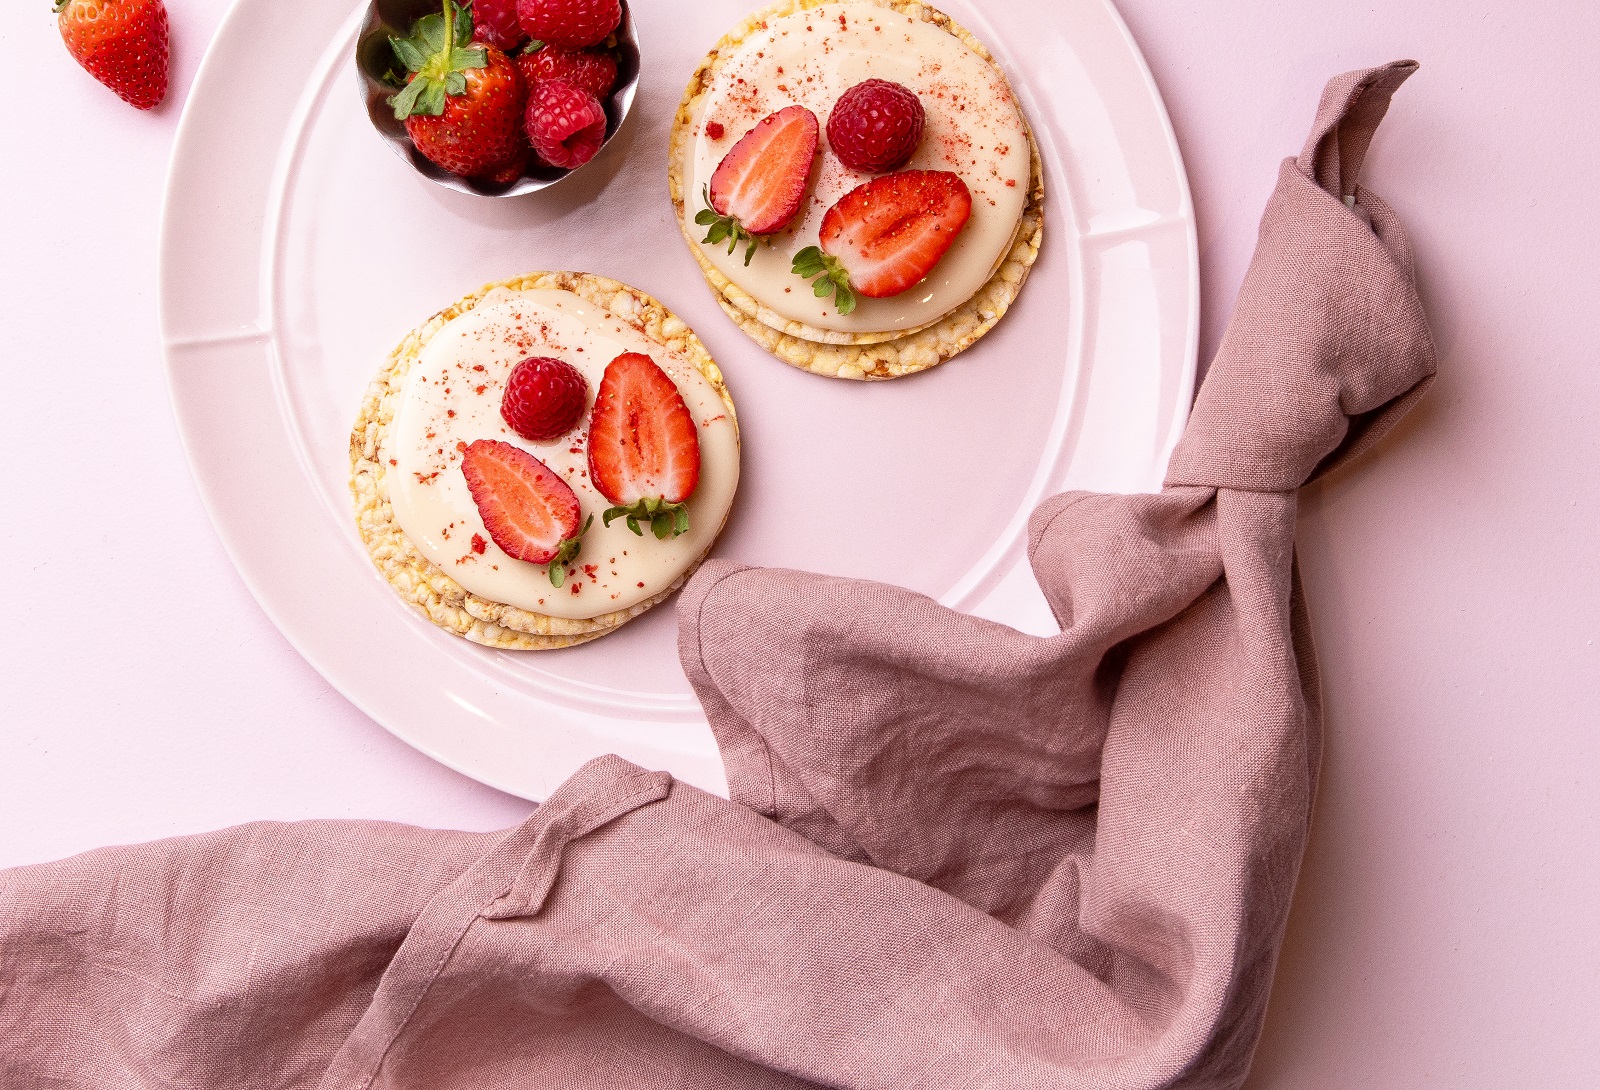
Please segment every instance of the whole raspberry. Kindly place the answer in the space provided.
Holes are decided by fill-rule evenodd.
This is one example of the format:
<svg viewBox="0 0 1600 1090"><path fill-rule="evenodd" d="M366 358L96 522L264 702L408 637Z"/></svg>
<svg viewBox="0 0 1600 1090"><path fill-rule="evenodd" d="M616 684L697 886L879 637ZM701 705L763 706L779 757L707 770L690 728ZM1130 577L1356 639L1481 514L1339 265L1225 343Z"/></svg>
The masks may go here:
<svg viewBox="0 0 1600 1090"><path fill-rule="evenodd" d="M621 18L620 0L517 0L517 14L525 32L536 41L572 48L582 48L600 43L619 25Z"/></svg>
<svg viewBox="0 0 1600 1090"><path fill-rule="evenodd" d="M850 88L841 95L828 120L826 129L829 145L844 164L854 170L877 173L892 170L907 161L915 151L922 137L925 119L924 109L916 95L901 85L881 79L869 79Z"/></svg>
<svg viewBox="0 0 1600 1090"><path fill-rule="evenodd" d="M517 58L517 63L526 84L530 87L539 82L551 79L566 79L602 102L610 95L616 80L617 64L612 57L598 52L574 50L548 45L531 53L524 53Z"/></svg>
<svg viewBox="0 0 1600 1090"><path fill-rule="evenodd" d="M560 437L576 425L585 410L588 386L584 376L570 364L554 358L535 357L523 360L514 367L508 378L501 406L502 418L519 435L532 441L546 441Z"/></svg>
<svg viewBox="0 0 1600 1090"><path fill-rule="evenodd" d="M515 0L473 0L472 8L474 24L473 39L491 44L509 54L528 39L519 21Z"/></svg>
<svg viewBox="0 0 1600 1090"><path fill-rule="evenodd" d="M606 116L598 100L567 79L550 79L534 84L529 93L525 116L526 131L533 148L544 161L558 168L575 168L592 159L604 142L606 133Z"/></svg>

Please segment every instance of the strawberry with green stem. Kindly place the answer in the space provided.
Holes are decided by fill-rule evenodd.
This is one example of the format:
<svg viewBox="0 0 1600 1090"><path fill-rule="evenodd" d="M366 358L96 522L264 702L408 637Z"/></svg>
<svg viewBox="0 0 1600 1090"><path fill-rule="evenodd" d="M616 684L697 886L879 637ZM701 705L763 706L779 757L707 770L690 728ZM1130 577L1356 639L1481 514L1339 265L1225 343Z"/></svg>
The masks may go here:
<svg viewBox="0 0 1600 1090"><path fill-rule="evenodd" d="M824 213L818 245L802 249L794 255L791 272L813 282L814 294L820 299L832 294L839 315L848 315L856 308L857 296L884 298L902 293L923 280L943 256L971 215L971 193L958 175L943 171L909 170L876 178L850 191Z"/></svg>
<svg viewBox="0 0 1600 1090"><path fill-rule="evenodd" d="M54 10L58 15L58 29L69 52L86 71L128 103L140 109L151 109L161 102L167 92L169 69L169 18L162 0L56 0Z"/></svg>
<svg viewBox="0 0 1600 1090"><path fill-rule="evenodd" d="M449 172L468 177L496 175L527 152L521 121L525 91L515 64L495 46L472 41L473 27L471 9L443 0L443 12L418 19L409 38L390 37L392 49L409 73L405 87L389 100L397 119L403 120L414 144L423 155Z"/></svg>
<svg viewBox="0 0 1600 1090"><path fill-rule="evenodd" d="M689 530L689 515L685 502L698 486L701 458L696 424L674 382L648 355L627 352L613 359L604 372L592 410L588 444L590 482L614 505L601 515L606 527L620 517L634 534L642 536L645 523L658 540L676 536Z"/></svg>
<svg viewBox="0 0 1600 1090"><path fill-rule="evenodd" d="M797 104L780 110L763 119L734 145L719 163L702 195L706 206L695 216L696 223L709 229L702 243L715 246L726 240L731 255L742 241L747 244L744 265L749 265L761 239L786 227L794 219L803 202L818 143L819 125L813 112Z"/></svg>
<svg viewBox="0 0 1600 1090"><path fill-rule="evenodd" d="M582 538L592 522L592 516L580 525L581 505L570 485L531 453L498 440L478 440L467 446L462 457L461 469L482 522L496 546L511 558L534 564L548 564L550 583L559 588L564 584L567 566L580 554Z"/></svg>

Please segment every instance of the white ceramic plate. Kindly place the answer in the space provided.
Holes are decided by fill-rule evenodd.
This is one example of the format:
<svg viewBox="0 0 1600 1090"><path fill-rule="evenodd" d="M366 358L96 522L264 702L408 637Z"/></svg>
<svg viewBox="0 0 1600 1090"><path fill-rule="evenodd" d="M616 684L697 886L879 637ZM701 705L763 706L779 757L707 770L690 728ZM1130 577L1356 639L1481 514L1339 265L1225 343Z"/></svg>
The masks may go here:
<svg viewBox="0 0 1600 1090"><path fill-rule="evenodd" d="M582 269L614 277L653 293L695 328L724 369L739 410L745 449L741 492L717 556L892 581L1033 633L1057 630L1023 558L1026 515L1042 497L1061 490L1153 491L1184 424L1192 390L1198 314L1197 248L1185 174L1160 98L1135 46L1108 0L940 4L988 43L1010 76L1037 134L1046 170L1048 213L1043 254L1014 308L983 341L954 361L913 378L869 385L817 378L770 359L721 314L677 233L664 182L667 129L686 80L704 52L754 5L745 0L633 4L644 55L639 98L629 123L580 180L517 200L480 199L445 190L419 176L385 146L364 117L351 56L361 11L316 0L237 0L207 54L180 124L168 185L161 253L162 328L171 394L192 469L221 538L260 604L299 651L346 696L397 735L463 774L538 800L588 758L611 751L714 791L726 791L718 750L677 663L671 603L599 641L559 652L499 653L444 633L409 611L375 572L355 534L347 487L349 430L364 388L397 340L424 318L482 283L535 269Z"/></svg>

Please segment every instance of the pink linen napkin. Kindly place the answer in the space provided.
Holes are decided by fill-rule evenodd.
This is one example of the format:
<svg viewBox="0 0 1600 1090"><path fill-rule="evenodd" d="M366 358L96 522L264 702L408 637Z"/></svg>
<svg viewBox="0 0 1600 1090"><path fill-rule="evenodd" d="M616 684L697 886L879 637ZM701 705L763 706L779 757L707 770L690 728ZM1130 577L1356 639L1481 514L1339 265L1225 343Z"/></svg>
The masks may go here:
<svg viewBox="0 0 1600 1090"><path fill-rule="evenodd" d="M1332 80L1304 152L1285 163L1238 306L1160 495L1061 495L1042 504L1030 523L1030 557L1062 633L1034 638L889 586L715 562L698 573L679 602L681 657L722 746L735 799L726 802L611 756L584 767L518 828L494 836L437 832L371 822L264 824L83 856L0 874L0 1086L301 1088L694 1087L1236 1087L1256 1041L1309 821L1321 740L1317 679L1293 557L1296 488L1373 443L1427 386L1435 363L1404 236L1394 214L1355 179L1391 95L1416 66L1401 62Z"/></svg>

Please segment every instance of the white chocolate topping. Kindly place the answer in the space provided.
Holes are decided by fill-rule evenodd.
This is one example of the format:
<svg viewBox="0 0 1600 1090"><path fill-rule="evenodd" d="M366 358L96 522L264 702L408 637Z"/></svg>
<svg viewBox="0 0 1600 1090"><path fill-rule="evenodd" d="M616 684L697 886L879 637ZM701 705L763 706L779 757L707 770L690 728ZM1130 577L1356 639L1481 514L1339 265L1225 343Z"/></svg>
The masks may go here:
<svg viewBox="0 0 1600 1090"><path fill-rule="evenodd" d="M705 204L703 190L725 153L763 117L793 103L810 108L823 128L822 150L808 201L789 228L770 237L745 267L743 245L730 255L725 245L700 247L721 274L781 317L826 330L851 333L874 333L923 327L964 303L983 286L1008 252L1025 204L1030 176L1030 144L1012 92L996 68L951 34L930 23L873 4L841 2L775 19L743 41L716 73L700 101L683 163L684 216L695 239L706 232L692 221ZM817 243L823 213L845 193L874 176L850 170L827 150L825 130L830 111L843 91L871 77L900 83L918 95L927 119L918 151L902 169L947 170L959 175L973 194L971 218L941 261L921 283L890 299L861 299L854 313L840 317L830 298L816 298L809 283L790 272L794 253ZM707 136L709 123L722 126L720 139Z"/></svg>
<svg viewBox="0 0 1600 1090"><path fill-rule="evenodd" d="M424 556L472 593L487 599L553 617L588 619L637 604L667 589L709 548L730 509L740 472L737 429L719 393L689 361L673 355L622 319L575 294L559 289L497 290L434 333L410 371L382 453L395 520ZM499 415L504 385L513 367L524 358L547 355L570 363L587 377L590 408L607 363L623 352L644 352L672 378L698 426L701 451L700 483L688 501L690 531L667 541L631 533L620 519L604 528L600 514L612 504L589 483L586 447L589 411L567 435L550 442L531 442L514 433ZM489 537L462 475L460 447L484 438L505 441L530 452L566 480L578 496L585 517L595 516L565 587L553 588L546 567L509 558Z"/></svg>

